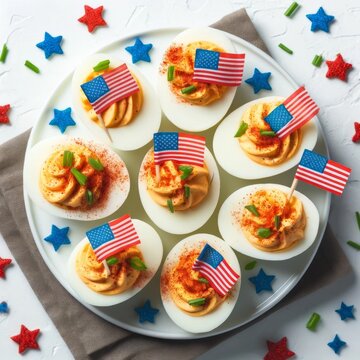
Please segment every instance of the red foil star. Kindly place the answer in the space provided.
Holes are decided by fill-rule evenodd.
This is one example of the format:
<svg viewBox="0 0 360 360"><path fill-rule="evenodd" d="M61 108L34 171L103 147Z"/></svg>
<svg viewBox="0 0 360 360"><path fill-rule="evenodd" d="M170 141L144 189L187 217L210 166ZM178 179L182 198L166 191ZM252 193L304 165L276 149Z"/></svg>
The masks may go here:
<svg viewBox="0 0 360 360"><path fill-rule="evenodd" d="M338 78L343 81L346 81L347 73L352 67L352 64L348 63L345 62L341 54L338 54L335 60L333 61L327 60L326 63L328 67L328 72L327 70L326 77L329 78Z"/></svg>
<svg viewBox="0 0 360 360"><path fill-rule="evenodd" d="M78 19L78 21L87 25L88 29L89 32L93 32L94 29L99 26L103 26L107 25L107 24L103 18L102 15L103 10L103 6L101 6L95 9L87 5L84 6L85 10L85 15Z"/></svg>
<svg viewBox="0 0 360 360"><path fill-rule="evenodd" d="M287 346L287 337L283 337L281 340L275 343L271 342L272 341L267 341L268 353L265 355L264 360L286 360L290 358L295 355L295 353L288 349Z"/></svg>
<svg viewBox="0 0 360 360"><path fill-rule="evenodd" d="M12 261L11 259L4 259L0 257L0 278L5 278L5 267L9 265Z"/></svg>
<svg viewBox="0 0 360 360"><path fill-rule="evenodd" d="M9 104L5 104L7 105L0 106L0 123L9 123L9 118L7 114L10 108L10 106Z"/></svg>
<svg viewBox="0 0 360 360"><path fill-rule="evenodd" d="M30 330L25 326L21 324L21 329L19 334L11 337L12 340L19 344L19 350L18 348L19 353L23 353L26 349L39 349L39 346L35 338L39 335L40 329Z"/></svg>
<svg viewBox="0 0 360 360"><path fill-rule="evenodd" d="M353 136L352 141L355 142L359 142L360 140L360 123L356 122L354 124L355 130L355 134Z"/></svg>

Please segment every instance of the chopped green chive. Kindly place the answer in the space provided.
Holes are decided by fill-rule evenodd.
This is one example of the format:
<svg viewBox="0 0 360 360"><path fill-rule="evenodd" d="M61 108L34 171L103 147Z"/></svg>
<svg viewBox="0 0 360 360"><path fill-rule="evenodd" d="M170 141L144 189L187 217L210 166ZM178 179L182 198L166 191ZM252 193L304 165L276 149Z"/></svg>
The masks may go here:
<svg viewBox="0 0 360 360"><path fill-rule="evenodd" d="M66 167L71 167L73 163L74 157L74 156L73 152L66 150L65 149L63 156L63 166Z"/></svg>
<svg viewBox="0 0 360 360"><path fill-rule="evenodd" d="M5 43L2 48L2 49L0 57L0 62L5 63L8 52L8 48L6 44L7 43Z"/></svg>
<svg viewBox="0 0 360 360"><path fill-rule="evenodd" d="M146 270L147 268L143 261L138 257L131 257L129 261L131 267L135 269L135 270L142 271Z"/></svg>
<svg viewBox="0 0 360 360"><path fill-rule="evenodd" d="M117 264L118 262L118 258L114 256L112 257L110 257L106 259L106 263L111 266Z"/></svg>
<svg viewBox="0 0 360 360"><path fill-rule="evenodd" d="M90 166L96 170L101 171L105 168L104 167L100 161L101 160L95 159L90 157L88 160Z"/></svg>
<svg viewBox="0 0 360 360"><path fill-rule="evenodd" d="M297 2L293 2L285 12L284 15L288 17L291 17L296 11L300 6L299 5Z"/></svg>
<svg viewBox="0 0 360 360"><path fill-rule="evenodd" d="M319 314L314 312L311 316L306 325L307 329L312 330L310 331L315 331L318 324L321 318Z"/></svg>
<svg viewBox="0 0 360 360"><path fill-rule="evenodd" d="M207 279L202 277L198 278L198 281L202 283L208 284L209 283Z"/></svg>
<svg viewBox="0 0 360 360"><path fill-rule="evenodd" d="M359 231L360 229L360 214L357 210L355 213L356 219L358 225Z"/></svg>
<svg viewBox="0 0 360 360"><path fill-rule="evenodd" d="M36 73L40 73L40 72L39 68L30 62L31 61L26 60L24 65L34 72Z"/></svg>
<svg viewBox="0 0 360 360"><path fill-rule="evenodd" d="M360 243L355 242L350 240L351 241L347 241L347 244L352 247L359 251L360 251Z"/></svg>
<svg viewBox="0 0 360 360"><path fill-rule="evenodd" d="M266 228L259 228L257 232L258 236L260 236L262 238L267 238L271 236L272 235L272 231L270 229Z"/></svg>
<svg viewBox="0 0 360 360"><path fill-rule="evenodd" d="M271 137L275 137L276 135L277 134L273 131L265 130L260 130L260 135L265 136Z"/></svg>
<svg viewBox="0 0 360 360"><path fill-rule="evenodd" d="M167 205L171 213L174 213L174 208L173 203L171 199L168 199L167 201Z"/></svg>
<svg viewBox="0 0 360 360"><path fill-rule="evenodd" d="M191 174L193 170L193 167L191 166L179 166L179 170L182 171L181 180L184 180L188 178Z"/></svg>
<svg viewBox="0 0 360 360"><path fill-rule="evenodd" d="M190 196L190 194L191 190L189 186L185 185L184 188L184 190L185 198L189 198Z"/></svg>
<svg viewBox="0 0 360 360"><path fill-rule="evenodd" d="M248 128L248 124L243 121L242 121L239 128L234 136L235 138L240 137L245 134L245 133Z"/></svg>
<svg viewBox="0 0 360 360"><path fill-rule="evenodd" d="M168 67L167 74L167 79L168 81L172 81L174 79L175 67L176 66L172 65Z"/></svg>
<svg viewBox="0 0 360 360"><path fill-rule="evenodd" d="M252 261L246 264L245 266L245 270L250 270L254 269L257 264L257 261L255 260L253 261Z"/></svg>
<svg viewBox="0 0 360 360"><path fill-rule="evenodd" d="M96 64L93 68L94 71L97 72L98 72L108 69L110 64L110 60L102 60L104 61L100 61L97 65Z"/></svg>
<svg viewBox="0 0 360 360"><path fill-rule="evenodd" d="M274 220L276 230L277 229L281 228L280 227L281 219L279 215L275 215Z"/></svg>
<svg viewBox="0 0 360 360"><path fill-rule="evenodd" d="M323 62L323 57L320 55L315 55L315 57L313 59L312 64L317 67L320 67Z"/></svg>
<svg viewBox="0 0 360 360"><path fill-rule="evenodd" d="M92 205L94 203L94 199L93 192L91 190L87 189L85 195L87 204L90 205Z"/></svg>
<svg viewBox="0 0 360 360"><path fill-rule="evenodd" d="M254 215L258 217L259 215L259 213L257 209L254 205L246 205L245 208L246 209L252 213Z"/></svg>
<svg viewBox="0 0 360 360"><path fill-rule="evenodd" d="M278 47L280 48L289 54L293 54L293 50L292 50L283 44L281 43L279 43Z"/></svg>
<svg viewBox="0 0 360 360"><path fill-rule="evenodd" d="M205 298L198 298L196 299L188 300L188 304L192 306L200 306L205 304L206 300Z"/></svg>
<svg viewBox="0 0 360 360"><path fill-rule="evenodd" d="M189 86L185 88L181 89L181 93L184 94L189 94L196 90L196 86L192 85Z"/></svg>
<svg viewBox="0 0 360 360"><path fill-rule="evenodd" d="M87 181L87 176L81 173L78 169L72 167L71 172L79 184L83 186L86 185Z"/></svg>

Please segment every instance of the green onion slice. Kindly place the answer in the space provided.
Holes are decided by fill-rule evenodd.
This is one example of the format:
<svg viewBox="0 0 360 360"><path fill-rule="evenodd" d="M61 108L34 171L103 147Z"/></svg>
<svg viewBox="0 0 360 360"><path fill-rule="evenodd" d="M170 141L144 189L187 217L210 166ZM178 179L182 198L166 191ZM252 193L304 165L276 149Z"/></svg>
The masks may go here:
<svg viewBox="0 0 360 360"><path fill-rule="evenodd" d="M283 44L281 43L279 43L278 47L280 48L289 54L293 54L293 50L292 50Z"/></svg>
<svg viewBox="0 0 360 360"><path fill-rule="evenodd" d="M356 210L355 217L356 215L356 220L358 225L359 231L360 229L360 213L357 211Z"/></svg>
<svg viewBox="0 0 360 360"><path fill-rule="evenodd" d="M248 128L248 124L243 121L242 121L239 128L234 136L235 138L240 137L245 134L245 133Z"/></svg>
<svg viewBox="0 0 360 360"><path fill-rule="evenodd" d="M360 251L360 243L355 242L350 240L351 241L347 241L347 244L357 250Z"/></svg>
<svg viewBox="0 0 360 360"><path fill-rule="evenodd" d="M257 209L254 205L250 204L252 205L248 205L244 207L254 215L258 217L259 215L260 217L260 215Z"/></svg>
<svg viewBox="0 0 360 360"><path fill-rule="evenodd" d="M179 166L179 170L182 171L181 180L184 180L188 178L191 174L193 170L193 167L191 166Z"/></svg>
<svg viewBox="0 0 360 360"><path fill-rule="evenodd" d="M78 169L72 167L71 172L79 184L83 186L86 185L87 181L87 176L81 173Z"/></svg>
<svg viewBox="0 0 360 360"><path fill-rule="evenodd" d="M40 73L40 72L39 68L30 62L31 61L26 60L24 65L34 72L36 73Z"/></svg>
<svg viewBox="0 0 360 360"><path fill-rule="evenodd" d="M273 131L264 130L260 130L260 135L265 136L271 137L275 137L276 135L277 134Z"/></svg>
<svg viewBox="0 0 360 360"><path fill-rule="evenodd" d="M277 229L281 228L280 227L281 221L281 219L279 215L275 215L274 220L276 230Z"/></svg>
<svg viewBox="0 0 360 360"><path fill-rule="evenodd" d="M100 160L92 158L91 156L88 160L90 166L96 170L101 171L105 168L104 167L100 161Z"/></svg>
<svg viewBox="0 0 360 360"><path fill-rule="evenodd" d="M181 89L181 93L184 94L189 94L196 90L196 86L195 85L191 85L185 88Z"/></svg>
<svg viewBox="0 0 360 360"><path fill-rule="evenodd" d="M257 261L255 260L253 261L252 261L246 264L245 266L245 270L250 270L254 269L257 264Z"/></svg>
<svg viewBox="0 0 360 360"><path fill-rule="evenodd" d="M118 259L117 257L113 256L111 257L110 257L106 259L106 263L111 266L117 264L119 260Z"/></svg>
<svg viewBox="0 0 360 360"><path fill-rule="evenodd" d="M184 190L185 198L189 198L190 196L191 190L189 186L185 185L184 188Z"/></svg>
<svg viewBox="0 0 360 360"><path fill-rule="evenodd" d="M297 2L293 2L285 12L284 15L288 17L291 17L296 11L300 6L299 5Z"/></svg>
<svg viewBox="0 0 360 360"><path fill-rule="evenodd" d="M8 48L6 44L7 43L4 43L1 53L0 58L0 62L5 63L8 52Z"/></svg>
<svg viewBox="0 0 360 360"><path fill-rule="evenodd" d="M94 203L94 199L93 192L91 190L87 189L85 195L87 204L90 205L92 205Z"/></svg>
<svg viewBox="0 0 360 360"><path fill-rule="evenodd" d="M93 69L95 72L99 72L103 70L107 70L105 69L109 68L110 62L110 60L102 60L104 61L100 61L98 64L93 67Z"/></svg>
<svg viewBox="0 0 360 360"><path fill-rule="evenodd" d="M71 167L73 163L74 157L74 156L73 152L66 150L65 149L63 156L63 166L66 167Z"/></svg>
<svg viewBox="0 0 360 360"><path fill-rule="evenodd" d="M315 331L316 328L318 323L319 323L320 319L321 318L319 314L314 312L311 316L306 325L307 328L312 331Z"/></svg>
<svg viewBox="0 0 360 360"><path fill-rule="evenodd" d="M171 199L168 199L167 201L167 205L171 213L174 213L174 208L173 203Z"/></svg>
<svg viewBox="0 0 360 360"><path fill-rule="evenodd" d="M143 261L138 257L133 257L129 259L130 266L136 270L141 271L143 271L147 269L147 268Z"/></svg>
<svg viewBox="0 0 360 360"><path fill-rule="evenodd" d="M167 74L167 79L168 81L172 81L174 79L175 67L176 66L172 65L168 67Z"/></svg>
<svg viewBox="0 0 360 360"><path fill-rule="evenodd" d="M315 55L315 57L313 59L312 64L317 67L320 67L323 62L323 57L320 55Z"/></svg>
<svg viewBox="0 0 360 360"><path fill-rule="evenodd" d="M209 283L207 279L202 277L198 278L198 281L202 283L208 284Z"/></svg>
<svg viewBox="0 0 360 360"><path fill-rule="evenodd" d="M196 298L198 299L194 299L188 300L188 304L192 306L200 306L205 304L206 300L205 298Z"/></svg>
<svg viewBox="0 0 360 360"><path fill-rule="evenodd" d="M272 231L270 229L266 228L259 228L257 232L258 236L260 236L262 238L267 238L271 236L272 235Z"/></svg>

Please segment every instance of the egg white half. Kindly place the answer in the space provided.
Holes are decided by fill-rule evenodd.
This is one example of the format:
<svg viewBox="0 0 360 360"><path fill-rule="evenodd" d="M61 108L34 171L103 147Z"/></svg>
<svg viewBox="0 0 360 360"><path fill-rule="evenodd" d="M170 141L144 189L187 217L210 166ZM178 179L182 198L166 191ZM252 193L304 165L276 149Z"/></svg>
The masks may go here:
<svg viewBox="0 0 360 360"><path fill-rule="evenodd" d="M76 269L76 257L79 251L85 246L88 241L87 237L80 241L74 249L68 261L68 273L67 275L70 286L72 287L79 297L89 304L96 306L112 306L123 302L129 299L135 295L145 287L149 283L156 273L162 260L163 252L163 248L161 239L157 232L148 224L138 219L132 219L136 230L141 240L141 244L137 245L142 252L147 269L144 273L145 278L140 280L140 284L135 283L135 286L120 294L112 295L103 295L92 290L86 286L77 274Z"/></svg>
<svg viewBox="0 0 360 360"><path fill-rule="evenodd" d="M125 164L121 158L108 146L95 142L81 139L81 141L84 146L88 147L97 154L104 166L109 162L111 164L117 164L116 168L121 168L121 173L113 175L107 196L106 202L100 206L81 211L76 209L72 210L68 210L55 205L47 201L43 196L40 189L40 178L41 170L45 162L55 150L62 146L66 147L66 144L74 144L74 138L67 136L55 136L41 141L32 147L26 156L24 165L23 178L25 189L32 200L40 207L52 215L67 219L89 221L103 218L110 215L122 206L128 195L130 188L130 178ZM115 172L114 166L108 166L109 171ZM105 152L107 157L100 155Z"/></svg>
<svg viewBox="0 0 360 360"><path fill-rule="evenodd" d="M76 118L89 129L94 136L103 142L110 144L116 148L124 151L135 150L145 145L151 141L153 133L158 131L161 121L161 110L157 95L146 77L134 66L127 64L128 68L137 78L141 85L143 93L143 103L140 111L129 125L121 127L109 128L108 130L113 142L111 143L104 129L102 128L89 118L87 113L83 108L80 96L80 85L84 83L86 78L93 70L94 66L103 60L110 60L110 66L115 67L119 66L125 62L107 54L102 54L98 53L90 56L83 61L77 68L74 73L71 86L73 107Z"/></svg>
<svg viewBox="0 0 360 360"><path fill-rule="evenodd" d="M162 110L170 121L179 128L191 132L198 132L206 130L212 127L222 119L228 110L235 96L236 87L229 87L222 98L206 106L202 106L192 105L181 101L171 92L167 78L167 73L161 73L159 70L158 85L158 91ZM184 31L177 35L173 41L173 44L187 44L198 41L206 41L211 42L223 48L226 52L235 53L235 49L231 41L224 32L211 28L191 28Z"/></svg>
<svg viewBox="0 0 360 360"><path fill-rule="evenodd" d="M314 242L318 233L319 223L319 213L313 202L303 194L297 191L293 192L295 196L302 201L306 217L306 224L304 238L296 243L288 249L276 252L269 252L258 249L249 242L245 236L240 226L236 221L233 215L233 211L240 212L244 211L245 207L248 203L249 195L261 189L278 189L286 193L291 192L289 187L277 184L258 184L248 186L241 188L230 195L225 201L221 207L218 216L218 225L220 233L224 239L232 248L241 253L250 257L264 260L277 261L286 260L296 256L307 250Z"/></svg>
<svg viewBox="0 0 360 360"><path fill-rule="evenodd" d="M241 272L238 260L234 252L222 239L210 234L195 234L184 239L177 243L169 253L164 263L161 276L163 276L178 263L179 258L186 250L190 250L196 248L202 248L205 242L206 242L218 251L224 258L232 268L236 272L240 275L239 279L233 288L230 296L212 312L200 317L194 317L187 314L180 309L176 305L172 300L170 294L167 294L165 289L161 289L161 295L164 308L171 319L180 327L186 331L193 333L203 333L211 331L221 325L230 315L238 299L241 284Z"/></svg>
<svg viewBox="0 0 360 360"><path fill-rule="evenodd" d="M176 211L172 214L169 209L158 204L153 200L147 190L146 175L145 176L144 166L147 161L151 148L145 156L140 168L138 181L139 193L142 204L147 214L158 227L167 232L174 234L184 234L189 233L198 229L208 220L215 210L218 200L220 192L220 178L218 169L215 160L209 150L206 147L205 152L205 163L207 164L211 181L208 193L202 202L193 208L183 211Z"/></svg>
<svg viewBox="0 0 360 360"><path fill-rule="evenodd" d="M216 130L213 141L213 147L215 156L220 165L225 171L234 176L243 179L260 179L276 175L284 172L292 168L298 164L305 148L311 150L316 146L318 135L318 128L313 120L302 127L302 136L300 145L296 153L293 157L281 164L274 166L269 166L258 164L247 156L239 143L238 139L234 137L239 127L243 113L252 105L258 103L269 102L279 100L284 100L284 98L276 96L271 96L252 101L247 103L230 113L221 123Z"/></svg>

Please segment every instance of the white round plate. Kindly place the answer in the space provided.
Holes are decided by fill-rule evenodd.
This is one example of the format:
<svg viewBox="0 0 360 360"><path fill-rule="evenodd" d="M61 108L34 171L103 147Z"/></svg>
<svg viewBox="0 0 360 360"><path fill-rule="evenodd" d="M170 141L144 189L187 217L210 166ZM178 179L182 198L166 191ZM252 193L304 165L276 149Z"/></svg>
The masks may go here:
<svg viewBox="0 0 360 360"><path fill-rule="evenodd" d="M301 193L297 191L294 192L294 196L301 200L306 216L306 225L304 238L287 250L275 252L267 252L256 248L247 240L240 226L233 217L234 212L240 213L248 203L249 194L254 193L261 189L278 189L288 194L291 188L277 184L259 184L257 185L251 185L243 187L236 191L227 198L219 210L218 221L219 230L224 240L234 249L239 252L252 258L275 261L278 260L287 260L302 253L312 245L316 238L319 226L319 214L317 208L311 200Z"/></svg>
<svg viewBox="0 0 360 360"><path fill-rule="evenodd" d="M97 293L86 286L77 274L76 269L76 257L79 252L89 241L87 237L80 241L74 249L68 261L68 272L67 277L70 285L79 296L86 302L92 305L99 306L112 306L123 302L131 298L144 288L149 283L156 273L162 260L163 252L162 242L159 235L157 233L150 225L140 220L132 219L133 223L141 241L141 244L137 245L141 252L142 252L147 269L141 276L144 277L140 280L140 284L137 284L127 291L123 293L115 295L104 295Z"/></svg>
<svg viewBox="0 0 360 360"><path fill-rule="evenodd" d="M207 195L203 201L195 207L186 211L176 211L172 214L167 207L164 207L158 204L152 199L147 190L146 175L145 176L144 165L148 160L150 150L145 156L140 168L138 180L139 193L142 204L147 214L150 218L158 227L167 232L173 234L183 234L190 233L198 229L203 226L213 213L217 205L220 192L220 181L219 172L215 160L209 150L206 147L205 154L205 162L208 166L210 179L211 184Z"/></svg>
<svg viewBox="0 0 360 360"><path fill-rule="evenodd" d="M320 216L320 225L318 234L314 243L307 251L291 259L280 262L259 260L258 264L269 274L276 274L276 279L273 283L274 292L257 294L247 278L256 275L258 267L243 274L241 293L241 301L237 302L231 316L219 327L207 333L191 334L178 327L168 316L162 304L159 288L159 272L150 283L130 300L111 307L96 307L88 305L71 287L67 278L67 263L72 251L84 237L87 230L104 222L126 213L149 224L156 229L162 239L165 255L184 237L167 233L157 227L146 214L140 200L137 186L132 186L128 198L119 210L110 218L92 222L83 222L61 219L50 214L30 200L28 192L24 186L24 197L28 219L37 246L46 264L60 283L79 301L97 315L118 326L137 333L154 337L174 339L194 339L223 333L239 327L260 316L278 303L299 281L311 262L321 241L327 222L331 198L329 194L309 185L300 183L298 190L312 200L318 209ZM252 45L230 34L226 34L238 52L246 52L246 62L244 72L244 79L251 77L255 66L263 70L272 72L271 80L272 92L262 92L254 96L251 86L244 84L238 88L230 112L249 101L271 94L285 97L299 87L273 59ZM150 82L154 83L158 76L159 63L166 48L183 29L161 29L133 35L118 40L101 49L101 53L112 55L129 62L131 58L125 50L126 46L132 45L136 36L140 36L143 43L154 43L151 53L152 63L139 62L135 65ZM60 134L56 127L47 125L53 116L53 108L64 109L72 104L71 88L72 72L53 91L32 131L27 151L41 140ZM202 233L208 233L221 237L217 227L218 210L227 197L239 188L253 183L235 178L219 168L221 180L221 189L218 205L210 219L198 231ZM150 146L133 151L117 151L127 166L132 182L138 180L138 170ZM43 240L50 232L52 223L59 227L70 226L71 245L61 247L58 252L54 251L52 245ZM140 324L134 308L143 305L148 298L153 306L160 310L155 320L155 324L147 323ZM65 133L80 137L93 136L75 116L78 126L69 127ZM294 169L273 177L269 181L289 186L292 182L294 175ZM316 151L324 154L328 153L321 127L319 127L319 136ZM180 131L171 123L163 118L160 131ZM252 259L244 255L237 254L241 268ZM208 144L212 144L214 128L201 134L207 137ZM257 183L266 182L257 179Z"/></svg>
<svg viewBox="0 0 360 360"><path fill-rule="evenodd" d="M213 147L215 156L221 167L230 174L242 179L259 179L277 175L282 173L292 168L298 164L305 149L312 150L316 144L318 136L318 128L313 120L307 123L302 129L302 137L300 146L296 153L292 158L285 162L276 166L267 166L256 163L247 156L240 145L238 139L234 136L240 125L242 116L246 109L256 103L268 102L285 99L278 96L271 96L252 101L240 107L228 115L217 128L214 136Z"/></svg>

